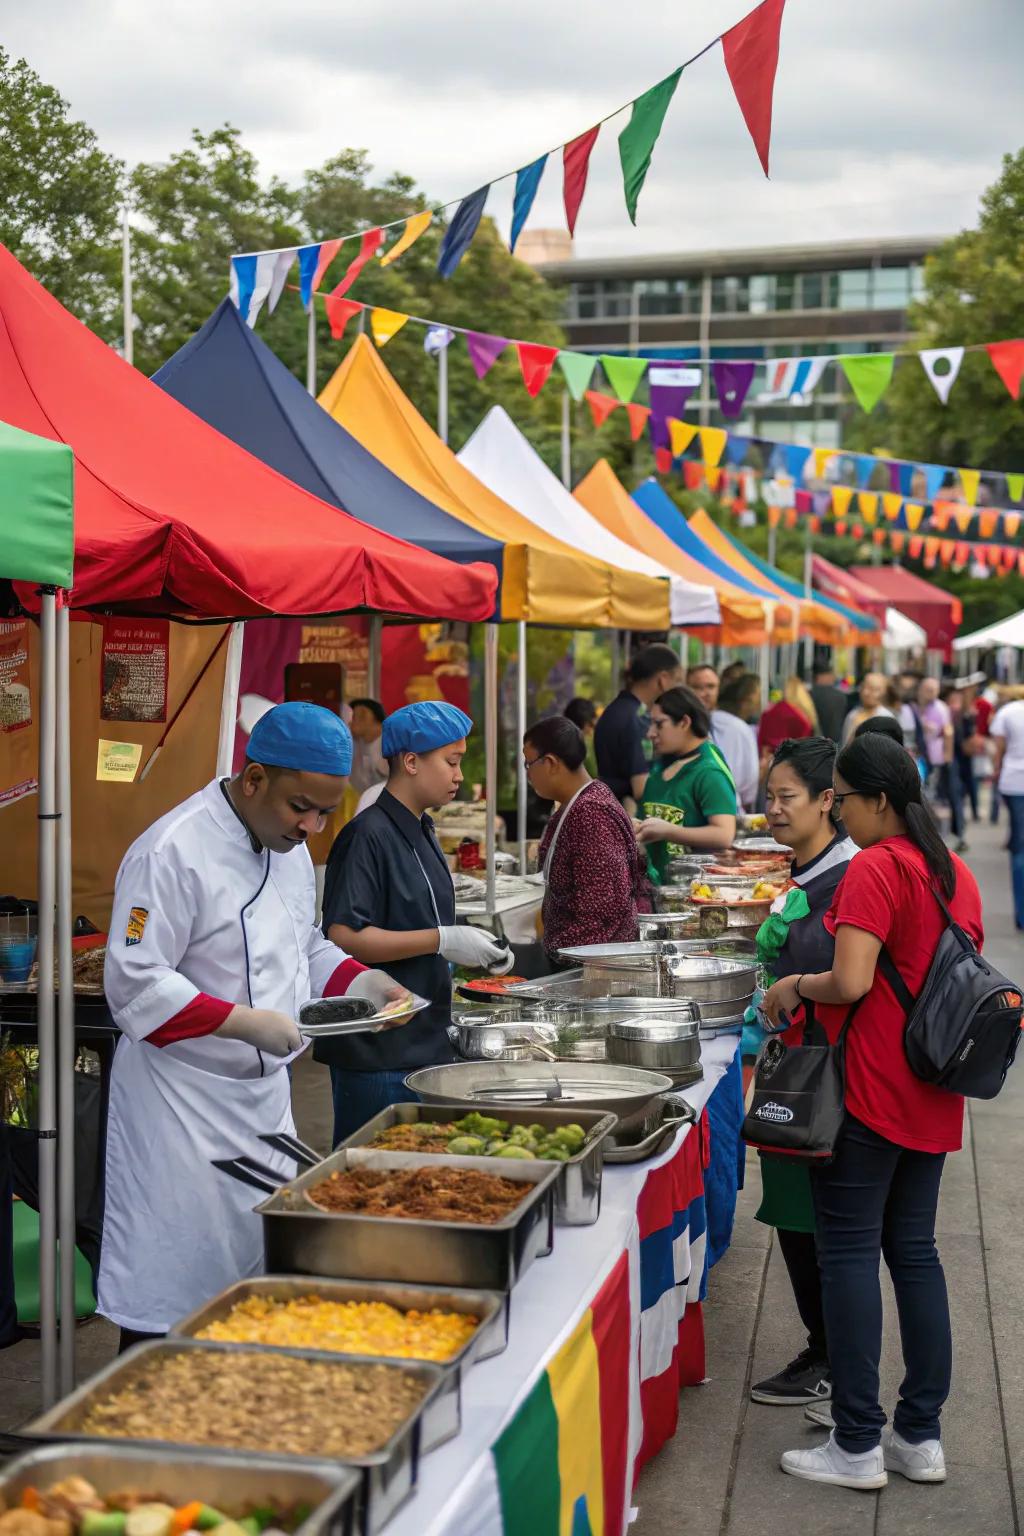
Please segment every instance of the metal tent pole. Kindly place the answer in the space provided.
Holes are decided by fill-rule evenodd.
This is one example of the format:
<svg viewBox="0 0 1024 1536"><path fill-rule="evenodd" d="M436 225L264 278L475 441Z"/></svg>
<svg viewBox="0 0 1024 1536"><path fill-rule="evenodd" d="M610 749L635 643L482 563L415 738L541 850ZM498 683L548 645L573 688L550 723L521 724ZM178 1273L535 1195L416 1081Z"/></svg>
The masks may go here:
<svg viewBox="0 0 1024 1536"><path fill-rule="evenodd" d="M812 583L811 579L812 563L812 538L810 516L804 517L805 530L803 573L804 600L810 601L812 597ZM808 634L803 641L803 661L804 671L808 681L812 681L811 672L814 656L814 639Z"/></svg>
<svg viewBox="0 0 1024 1536"><path fill-rule="evenodd" d="M316 334L316 303L311 295L308 315L307 328L307 368L306 387L309 394L315 397L316 393L317 359Z"/></svg>
<svg viewBox="0 0 1024 1536"><path fill-rule="evenodd" d="M75 1177L75 1020L72 960L72 870L70 740L70 623L66 600L56 609L56 722L55 731L57 818L56 825L56 862L58 999L57 1010L57 1123L59 1127L57 1146L57 1223L59 1243L59 1295L60 1317L58 1375L60 1395L70 1392L75 1384L75 1250L76 1226Z"/></svg>
<svg viewBox="0 0 1024 1536"><path fill-rule="evenodd" d="M486 861L486 909L488 917L494 916L496 833L498 691L498 626L493 622L484 625L485 709L485 785L486 817L485 851Z"/></svg>
<svg viewBox="0 0 1024 1536"><path fill-rule="evenodd" d="M438 352L438 435L444 443L448 444L448 346L442 346Z"/></svg>
<svg viewBox="0 0 1024 1536"><path fill-rule="evenodd" d="M230 776L232 772L239 698L241 667L244 642L244 622L238 621L231 624L226 658L218 741L216 773L218 777Z"/></svg>
<svg viewBox="0 0 1024 1536"><path fill-rule="evenodd" d="M374 614L370 616L368 630L368 653L367 692L370 697L379 701L382 681L382 645L383 619L381 614Z"/></svg>
<svg viewBox="0 0 1024 1536"><path fill-rule="evenodd" d="M528 725L527 628L525 620L520 620L518 624L517 719L516 769L517 777L517 827L519 847L519 875L527 874L527 776L523 758L522 743Z"/></svg>
<svg viewBox="0 0 1024 1536"><path fill-rule="evenodd" d="M562 397L561 416L561 476L563 484L567 490L572 490L571 420L571 404L569 391L565 390Z"/></svg>
<svg viewBox="0 0 1024 1536"><path fill-rule="evenodd" d="M133 365L134 339L133 290L131 260L131 234L128 219L128 207L124 208L123 215L122 244L122 293L123 315L123 355L126 362Z"/></svg>
<svg viewBox="0 0 1024 1536"><path fill-rule="evenodd" d="M54 914L56 867L56 592L52 586L41 591L39 694L38 839L38 955L37 1022L39 1062L38 1079L38 1168L41 1389L43 1408L55 1403L58 1393L56 1282L56 1106L54 976Z"/></svg>

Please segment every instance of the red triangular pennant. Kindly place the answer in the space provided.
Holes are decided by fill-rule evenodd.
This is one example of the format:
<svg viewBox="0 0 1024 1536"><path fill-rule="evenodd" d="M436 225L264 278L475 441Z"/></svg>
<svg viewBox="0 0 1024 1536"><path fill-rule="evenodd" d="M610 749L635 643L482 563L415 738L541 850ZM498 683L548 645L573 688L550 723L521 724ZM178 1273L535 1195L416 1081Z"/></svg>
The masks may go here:
<svg viewBox="0 0 1024 1536"><path fill-rule="evenodd" d="M341 339L348 322L354 315L365 307L359 302L338 297L333 293L324 297L325 309L330 326L332 336L336 341Z"/></svg>
<svg viewBox="0 0 1024 1536"><path fill-rule="evenodd" d="M837 537L846 537L848 524L846 518L837 518L834 523L834 531Z"/></svg>
<svg viewBox="0 0 1024 1536"><path fill-rule="evenodd" d="M546 382L559 353L559 348L519 342L517 348L523 381L528 393L532 397L536 397Z"/></svg>
<svg viewBox="0 0 1024 1536"><path fill-rule="evenodd" d="M587 182L590 155L599 134L600 124L563 146L563 157L564 175L563 196L567 223L570 234L574 234L576 220Z"/></svg>
<svg viewBox="0 0 1024 1536"><path fill-rule="evenodd" d="M872 531L872 537L873 541L876 545L881 546L886 542L887 530L883 528L875 527Z"/></svg>
<svg viewBox="0 0 1024 1536"><path fill-rule="evenodd" d="M343 239L333 239L321 243L312 285L313 291L317 291L329 267L343 244Z"/></svg>
<svg viewBox="0 0 1024 1536"><path fill-rule="evenodd" d="M643 432L651 412L650 407L637 403L629 403L626 408L630 423L630 432L632 441L638 441Z"/></svg>
<svg viewBox="0 0 1024 1536"><path fill-rule="evenodd" d="M703 489L705 485L704 467L702 463L694 460L683 460L682 466L685 489L695 491Z"/></svg>
<svg viewBox="0 0 1024 1536"><path fill-rule="evenodd" d="M1004 546L1002 550L1002 565L1004 570L1009 571L1013 570L1017 562L1017 556L1018 552L1015 548L1008 546Z"/></svg>
<svg viewBox="0 0 1024 1536"><path fill-rule="evenodd" d="M970 560L970 546L965 542L957 542L955 549L954 560L957 565L966 566Z"/></svg>
<svg viewBox="0 0 1024 1536"><path fill-rule="evenodd" d="M1024 340L1009 340L986 344L986 350L996 371L1014 400L1019 397L1022 378L1024 374Z"/></svg>
<svg viewBox="0 0 1024 1536"><path fill-rule="evenodd" d="M785 0L763 0L762 4L722 36L724 59L737 101L753 141L764 172L768 177L774 82L778 63L780 31Z"/></svg>
<svg viewBox="0 0 1024 1536"><path fill-rule="evenodd" d="M940 543L939 553L941 562L944 567L948 567L952 562L955 551L955 541L950 539L943 539Z"/></svg>
<svg viewBox="0 0 1024 1536"><path fill-rule="evenodd" d="M596 391L586 390L585 397L590 409L595 428L601 429L614 410L620 407L621 403L617 398L605 395Z"/></svg>
<svg viewBox="0 0 1024 1536"><path fill-rule="evenodd" d="M912 559L916 559L920 558L924 544L924 536L919 534L910 539L907 547L909 555ZM897 534L892 534L893 549L897 549L896 542Z"/></svg>
<svg viewBox="0 0 1024 1536"><path fill-rule="evenodd" d="M341 280L332 291L332 296L341 297L348 291L362 270L383 243L384 238L383 229L375 228L364 232L361 239L359 252L349 266Z"/></svg>
<svg viewBox="0 0 1024 1536"><path fill-rule="evenodd" d="M659 447L654 450L655 467L658 473L662 475L667 475L671 473L673 460L671 450L663 447Z"/></svg>

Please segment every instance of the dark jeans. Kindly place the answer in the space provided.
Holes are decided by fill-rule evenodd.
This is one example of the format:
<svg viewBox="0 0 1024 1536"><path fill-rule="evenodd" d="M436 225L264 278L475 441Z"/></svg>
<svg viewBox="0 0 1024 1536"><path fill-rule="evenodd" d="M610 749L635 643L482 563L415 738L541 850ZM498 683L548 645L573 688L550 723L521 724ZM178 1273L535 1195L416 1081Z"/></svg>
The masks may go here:
<svg viewBox="0 0 1024 1536"><path fill-rule="evenodd" d="M1018 929L1024 929L1024 794L1009 794L1002 797L1008 809L1009 823L1009 848L1011 879L1016 925Z"/></svg>
<svg viewBox="0 0 1024 1536"><path fill-rule="evenodd" d="M951 830L957 840L963 840L964 828L963 788L959 764L954 760L938 769L937 791L939 798L946 801L950 808Z"/></svg>
<svg viewBox="0 0 1024 1536"><path fill-rule="evenodd" d="M390 1104L404 1102L417 1102L417 1096L403 1085L409 1069L369 1072L353 1071L332 1065L330 1070L334 1111L333 1143L335 1147Z"/></svg>
<svg viewBox="0 0 1024 1536"><path fill-rule="evenodd" d="M934 1241L935 1219L944 1155L911 1151L884 1139L852 1116L847 1116L832 1163L811 1173L833 1394L832 1406L837 1444L852 1454L877 1447L886 1417L879 1403L879 1363L883 1333L879 1259L884 1256L895 1288L905 1372L894 1417L894 1429L911 1444L939 1438L940 1413L950 1389L952 1349L946 1282Z"/></svg>
<svg viewBox="0 0 1024 1536"><path fill-rule="evenodd" d="M778 1228L776 1234L787 1269L799 1315L808 1335L808 1346L817 1362L825 1363L829 1359L822 1298L822 1287L814 1234L794 1231Z"/></svg>
<svg viewBox="0 0 1024 1536"><path fill-rule="evenodd" d="M967 757L957 759L958 763L963 791L970 806L973 821L978 822L980 818L978 781L974 769L974 759Z"/></svg>

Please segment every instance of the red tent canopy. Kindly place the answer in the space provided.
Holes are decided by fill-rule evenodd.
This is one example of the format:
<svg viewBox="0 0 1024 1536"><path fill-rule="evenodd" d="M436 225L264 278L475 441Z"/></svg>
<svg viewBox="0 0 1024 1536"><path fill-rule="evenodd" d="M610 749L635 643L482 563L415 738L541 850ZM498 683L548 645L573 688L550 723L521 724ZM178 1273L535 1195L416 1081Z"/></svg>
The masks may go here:
<svg viewBox="0 0 1024 1536"><path fill-rule="evenodd" d="M812 557L812 586L834 600L853 605L876 618L884 625L886 608L896 605L864 579L860 579L849 571L836 566L815 553ZM872 575L880 568L871 568Z"/></svg>
<svg viewBox="0 0 1024 1536"><path fill-rule="evenodd" d="M458 565L371 528L304 491L212 429L125 362L60 305L0 245L0 420L69 445L76 455L74 605L131 608L213 618L334 613L362 608L400 615L483 621L494 613L497 573L491 564ZM19 596L26 605L37 605L32 586L19 583Z"/></svg>
<svg viewBox="0 0 1024 1536"><path fill-rule="evenodd" d="M873 567L852 567L848 574L859 581L868 582L890 605L921 626L927 634L927 647L948 654L962 620L962 605L957 598L899 565Z"/></svg>

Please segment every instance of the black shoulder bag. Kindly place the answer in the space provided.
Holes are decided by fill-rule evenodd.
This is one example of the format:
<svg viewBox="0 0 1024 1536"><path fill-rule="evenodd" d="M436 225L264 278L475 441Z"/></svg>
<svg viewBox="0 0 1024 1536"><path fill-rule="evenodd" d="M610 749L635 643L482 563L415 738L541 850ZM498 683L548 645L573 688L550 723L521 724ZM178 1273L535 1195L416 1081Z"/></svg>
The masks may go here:
<svg viewBox="0 0 1024 1536"><path fill-rule="evenodd" d="M828 1161L833 1155L845 1112L845 1037L860 1003L852 1004L835 1045L830 1044L810 1002L804 1002L805 1022L800 1045L788 1045L777 1035L768 1037L756 1061L752 1101L741 1131L747 1143L759 1150L809 1160Z"/></svg>

